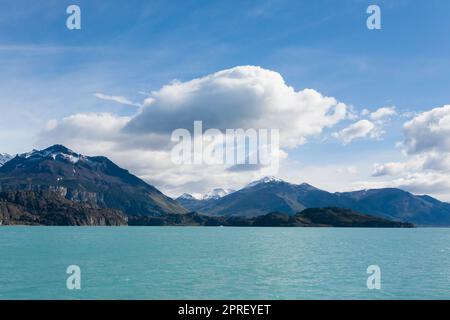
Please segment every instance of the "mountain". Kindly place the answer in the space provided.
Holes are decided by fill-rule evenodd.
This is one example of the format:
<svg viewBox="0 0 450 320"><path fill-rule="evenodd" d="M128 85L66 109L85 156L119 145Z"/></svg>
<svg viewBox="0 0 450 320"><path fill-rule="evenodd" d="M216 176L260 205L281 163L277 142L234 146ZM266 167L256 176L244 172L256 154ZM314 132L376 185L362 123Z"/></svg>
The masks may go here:
<svg viewBox="0 0 450 320"><path fill-rule="evenodd" d="M43 150L34 150L28 153L18 155L0 167L0 191L10 191L25 190L37 192L46 191L51 191L58 194L68 200L73 201L92 204L100 208L106 208L118 210L127 215L160 215L172 213L184 214L187 210L152 186L121 168L105 157L98 156L92 157L81 155L61 145L55 145Z"/></svg>
<svg viewBox="0 0 450 320"><path fill-rule="evenodd" d="M91 204L71 201L52 191L8 191L6 192L0 192L0 225L47 225L70 226L96 225L105 226L114 226L127 225L128 221L127 217L117 210L112 209L100 208Z"/></svg>
<svg viewBox="0 0 450 320"><path fill-rule="evenodd" d="M235 191L231 189L216 188L200 197L194 197L193 195L186 193L183 194L179 197L175 199L176 201L184 207L190 209L188 210L196 211L201 208Z"/></svg>
<svg viewBox="0 0 450 320"><path fill-rule="evenodd" d="M190 210L196 210L200 213L215 216L235 216L254 217L264 215L273 212L280 212L293 215L307 208L335 207L348 208L367 214L391 220L406 221L419 225L432 226L450 226L450 204L442 202L429 196L419 196L396 188L375 189L341 193L331 193L314 187L308 184L293 184L271 177L267 177L252 183L240 190L216 200L201 203L195 202L197 207L193 209L188 202L185 206Z"/></svg>
<svg viewBox="0 0 450 320"><path fill-rule="evenodd" d="M250 218L238 216L223 216L219 217L202 215L195 212L181 215L168 215L157 217L142 217L134 216L129 218L129 225L160 226L221 226L244 227L360 227L395 228L410 228L415 226L409 223L397 222L377 217L361 214L352 210L332 207L330 208L314 208L306 209L301 212L294 215L290 215L283 213L275 212L260 216Z"/></svg>
<svg viewBox="0 0 450 320"><path fill-rule="evenodd" d="M350 209L330 207L324 208L312 208L306 209L293 217L295 221L297 221L305 225L328 227L356 227L363 228L367 227L402 228L410 228L415 226L413 224L406 222L400 222L374 216L362 214Z"/></svg>
<svg viewBox="0 0 450 320"><path fill-rule="evenodd" d="M191 216L180 217L190 211L198 211L202 223L231 223L229 219L237 219L232 223L246 222L277 211L292 217L309 208L348 208L357 212L389 220L403 221L425 226L450 226L450 205L426 195L417 195L395 188L376 189L337 193L331 193L314 187L308 184L292 184L273 177L267 177L252 183L237 191L216 189L199 198L186 194L180 197L176 201L166 196L157 189L118 166L104 156L91 157L79 154L61 145L55 145L46 149L34 151L16 156L0 167L0 221L4 224L24 223L29 224L120 225L125 223L122 219L131 219L131 223L139 224L151 219L165 223L171 219L189 224ZM310 224L318 224L317 220L310 220ZM328 215L328 219L334 219L332 215Z"/></svg>
<svg viewBox="0 0 450 320"><path fill-rule="evenodd" d="M14 157L6 153L0 153L0 167L13 158Z"/></svg>
<svg viewBox="0 0 450 320"><path fill-rule="evenodd" d="M246 186L247 188L263 184L276 183L284 182L284 181L280 179L273 176L268 176L252 182L250 183Z"/></svg>
<svg viewBox="0 0 450 320"><path fill-rule="evenodd" d="M320 190L310 185L306 184L297 185L288 183L282 180L271 177L268 177L251 183L244 188L217 200L204 203L198 210L202 213L213 215L225 216L234 215L251 217L266 214L272 212L282 212L292 215L306 208L313 207L334 206L338 206L338 197L325 191ZM189 209L193 209L188 206Z"/></svg>
<svg viewBox="0 0 450 320"><path fill-rule="evenodd" d="M216 188L202 196L202 200L209 200L214 199L216 200L225 196L235 191L235 190L230 189Z"/></svg>
<svg viewBox="0 0 450 320"><path fill-rule="evenodd" d="M100 208L92 204L69 200L52 191L12 191L0 192L0 225L15 225L80 226L120 226L124 225L137 226L239 226L262 227L376 227L393 228L414 227L410 224L398 222L361 214L348 209L336 208L318 208L306 209L300 213L293 215L282 213L273 213L251 218L231 216L225 217L217 217L202 215L195 212L183 214L167 214L158 216L140 215L125 216L120 210Z"/></svg>
<svg viewBox="0 0 450 320"><path fill-rule="evenodd" d="M192 195L187 193L185 193L179 197L175 199L180 205L192 211L196 211L201 208L205 206L207 202Z"/></svg>
<svg viewBox="0 0 450 320"><path fill-rule="evenodd" d="M413 222L418 225L450 226L450 204L446 203L425 195L414 195L404 190L393 188L385 188L383 189L374 189L342 193L337 194L342 198L347 199L353 202L352 208L359 211L387 218Z"/></svg>

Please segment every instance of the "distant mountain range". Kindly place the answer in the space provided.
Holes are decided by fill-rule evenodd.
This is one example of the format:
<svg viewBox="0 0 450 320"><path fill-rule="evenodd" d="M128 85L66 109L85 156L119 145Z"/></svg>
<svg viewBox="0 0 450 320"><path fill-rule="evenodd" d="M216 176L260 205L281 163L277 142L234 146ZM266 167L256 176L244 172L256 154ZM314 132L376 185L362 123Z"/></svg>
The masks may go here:
<svg viewBox="0 0 450 320"><path fill-rule="evenodd" d="M260 180L253 182L242 189L224 196L218 199L208 200L188 199L187 195L176 200L188 209L197 211L203 214L217 216L237 216L254 217L263 215L273 212L281 212L293 215L307 208L336 207L347 208L367 214L391 220L411 222L418 225L431 226L450 226L450 205L428 196L418 196L402 190L393 188L375 189L341 193L331 193L314 187L308 184L292 184L273 177L267 177Z"/></svg>
<svg viewBox="0 0 450 320"><path fill-rule="evenodd" d="M203 207L208 203L213 203L223 197L234 192L236 190L219 188L216 188L211 191L201 196L194 196L190 194L185 193L176 199L176 201L186 208L190 210L195 211Z"/></svg>
<svg viewBox="0 0 450 320"><path fill-rule="evenodd" d="M0 224L90 225L243 225L260 226L271 221L272 225L301 226L387 226L386 221L391 220L429 226L450 226L450 204L444 203L428 196L419 196L397 189L379 189L342 193L331 193L306 184L292 184L276 178L268 177L256 181L237 191L218 188L202 196L196 197L186 194L173 201L157 189L118 166L105 157L91 157L79 154L61 145L55 145L43 150L36 150L10 158L0 168ZM314 212L318 216L306 219L305 212Z"/></svg>

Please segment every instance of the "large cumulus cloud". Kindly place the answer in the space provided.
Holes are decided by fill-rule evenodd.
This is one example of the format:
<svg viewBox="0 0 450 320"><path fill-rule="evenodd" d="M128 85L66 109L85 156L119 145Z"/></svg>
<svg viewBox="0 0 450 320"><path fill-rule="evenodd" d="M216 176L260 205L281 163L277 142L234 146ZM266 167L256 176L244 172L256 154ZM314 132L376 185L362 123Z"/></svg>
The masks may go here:
<svg viewBox="0 0 450 320"><path fill-rule="evenodd" d="M63 119L50 121L40 136L40 144L44 146L54 143L62 143L83 153L104 155L171 194L180 193L188 190L192 192L203 192L212 187L238 187L252 179L259 178L258 171L241 172L229 170L223 166L206 166L202 165L180 166L174 165L170 159L171 142L170 137L173 130L180 128L192 130L194 121L199 120L203 121L203 129L213 128L222 129L280 129L280 148L293 148L307 142L309 138L320 135L325 128L332 127L348 116L348 107L331 97L327 97L312 89L297 90L286 84L280 73L253 66L242 66L221 71L199 78L184 82L174 81L153 92L145 100L135 115L126 117L108 113L91 113L71 115Z"/></svg>
<svg viewBox="0 0 450 320"><path fill-rule="evenodd" d="M125 132L140 133L156 132L161 133L168 133L178 128L192 128L194 120L202 120L205 129L210 128L217 128L223 130L227 128L255 128L280 129L282 146L294 147L304 143L308 137L320 134L324 128L333 126L347 116L347 106L331 97L326 97L312 89L297 91L286 84L280 73L253 66L243 66L217 72L204 77L184 82L175 81L152 93L139 113L124 128Z"/></svg>

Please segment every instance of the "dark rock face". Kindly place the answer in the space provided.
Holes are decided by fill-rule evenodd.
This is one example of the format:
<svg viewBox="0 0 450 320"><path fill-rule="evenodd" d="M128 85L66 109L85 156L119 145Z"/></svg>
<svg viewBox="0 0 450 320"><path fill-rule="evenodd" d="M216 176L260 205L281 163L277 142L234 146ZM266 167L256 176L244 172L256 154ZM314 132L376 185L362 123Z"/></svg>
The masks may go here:
<svg viewBox="0 0 450 320"><path fill-rule="evenodd" d="M169 215L162 217L135 216L129 218L129 225L152 226L223 226L246 227L358 227L391 228L413 228L414 224L393 221L368 215L364 215L349 209L335 208L331 207L329 208L317 208L307 209L294 215L276 212L256 217L249 218L236 216L220 217L206 216L193 212L182 215Z"/></svg>
<svg viewBox="0 0 450 320"><path fill-rule="evenodd" d="M71 201L51 191L9 191L5 192L0 192L0 225L47 225L70 226L96 225L97 226L114 226L127 225L127 217L117 210L101 208L95 206L91 204Z"/></svg>
<svg viewBox="0 0 450 320"><path fill-rule="evenodd" d="M90 157L78 154L60 145L56 145L43 150L17 156L0 167L0 191L8 191L25 190L37 192L46 191L52 191L69 200L92 204L101 208L107 208L119 210L128 215L147 215L156 216L173 213L182 214L188 211L172 199L162 194L159 190L121 168L105 157Z"/></svg>

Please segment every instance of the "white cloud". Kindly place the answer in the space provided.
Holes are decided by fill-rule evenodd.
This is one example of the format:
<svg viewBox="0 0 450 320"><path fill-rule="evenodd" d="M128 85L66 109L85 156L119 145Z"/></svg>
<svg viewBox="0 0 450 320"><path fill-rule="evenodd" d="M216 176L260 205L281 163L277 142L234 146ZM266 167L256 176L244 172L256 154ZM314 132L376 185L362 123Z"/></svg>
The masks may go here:
<svg viewBox="0 0 450 320"><path fill-rule="evenodd" d="M394 174L410 174L418 170L425 171L445 172L450 171L450 105L430 110L417 115L411 120L404 124L404 140L398 145L404 149L405 155L409 157L405 162L387 163L376 167L374 174L376 176Z"/></svg>
<svg viewBox="0 0 450 320"><path fill-rule="evenodd" d="M238 188L252 180L260 178L263 170L233 171L222 165L176 165L172 163L170 155L171 147L170 135L174 129L185 128L192 132L194 120L203 120L203 131L209 128L228 129L247 128L280 129L280 146L286 148L295 147L307 142L308 138L320 135L325 128L333 126L347 117L347 106L331 97L326 97L312 89L297 91L285 83L281 75L275 72L252 66L245 66L217 72L204 77L184 82L174 81L153 92L148 96L135 116L123 117L108 113L85 113L72 115L59 121L51 120L40 134L40 145L43 147L53 143L61 143L82 153L90 155L105 155L120 165L160 188L170 195L177 195L187 191L192 192L203 193L215 187ZM287 161L287 154L280 149L281 161ZM112 97L116 100L127 102L120 97ZM112 100L110 96L98 96Z"/></svg>
<svg viewBox="0 0 450 320"><path fill-rule="evenodd" d="M411 156L408 157L408 159L402 162L389 162L382 164L374 164L374 170L372 176L376 177L385 176L395 176L414 173L420 171L424 172L429 171L438 172L443 173L450 172L450 153L443 153L441 154L432 152L434 153L429 153Z"/></svg>
<svg viewBox="0 0 450 320"><path fill-rule="evenodd" d="M375 169L372 175L375 177L388 176L398 176L394 180L382 182L386 185L402 188L409 191L417 193L430 193L448 200L450 189L450 105L448 105L427 111L417 115L412 119L404 124L404 140L398 145L403 147L404 154L407 158L402 162L390 162L379 165L375 165Z"/></svg>
<svg viewBox="0 0 450 320"><path fill-rule="evenodd" d="M404 177L394 180L393 183L394 186L417 194L431 194L442 195L445 199L449 199L448 192L450 189L450 180L448 175L432 172L418 172L413 174L409 174Z"/></svg>
<svg viewBox="0 0 450 320"><path fill-rule="evenodd" d="M403 162L390 162L382 164L375 164L374 169L372 176L376 177L387 176L396 176L404 174L411 171L419 170L423 167L424 161L423 157L415 157Z"/></svg>
<svg viewBox="0 0 450 320"><path fill-rule="evenodd" d="M382 107L370 114L370 118L375 121L378 121L383 119L397 114L395 108L396 107Z"/></svg>
<svg viewBox="0 0 450 320"><path fill-rule="evenodd" d="M102 93L96 93L93 95L97 98L104 100L111 101L121 104L133 106L140 106L140 104L135 103L131 101L127 98L123 96L106 95Z"/></svg>
<svg viewBox="0 0 450 320"><path fill-rule="evenodd" d="M446 172L450 171L450 153L429 153L431 154L427 154L426 158L423 164L423 169L426 170L431 170L435 171Z"/></svg>
<svg viewBox="0 0 450 320"><path fill-rule="evenodd" d="M352 183L351 190L371 189L382 188L397 188L408 191L414 194L425 194L433 196L444 201L450 201L449 191L450 189L450 180L448 175L432 172L415 172L417 173L405 174L404 176L389 180L382 180L360 181Z"/></svg>
<svg viewBox="0 0 450 320"><path fill-rule="evenodd" d="M385 132L383 129L389 117L397 114L394 107L382 107L371 113L368 109L363 109L360 114L361 116L369 118L367 119L360 120L352 124L338 132L334 132L332 136L339 139L343 141L344 144L350 144L353 140L365 138L379 139L383 136Z"/></svg>
<svg viewBox="0 0 450 320"><path fill-rule="evenodd" d="M84 139L95 141L108 140L115 141L120 133L120 131L123 127L130 119L129 117L120 117L110 113L85 113L81 114L75 114L62 119L61 121L51 120L47 123L45 130L41 134L40 138L45 141L53 136L58 139L68 140L72 138L77 140Z"/></svg>
<svg viewBox="0 0 450 320"><path fill-rule="evenodd" d="M349 126L338 132L333 133L333 136L343 141L344 144L350 144L353 140L358 139L369 137L376 137L378 134L376 130L376 127L374 123L368 120L361 120L355 123L354 123Z"/></svg>
<svg viewBox="0 0 450 320"><path fill-rule="evenodd" d="M404 124L404 132L405 138L403 144L405 151L409 154L416 154L429 151L444 152L450 152L450 104L442 107L433 109L418 115L411 120Z"/></svg>
<svg viewBox="0 0 450 320"><path fill-rule="evenodd" d="M165 135L157 134L147 134L135 135L124 132L123 129L132 117L120 116L110 113L81 113L66 117L59 121L54 120L50 120L45 127L39 134L38 143L42 148L52 143L65 143L72 146L72 148L95 153L97 151L107 152L109 149L120 150L136 149L145 151L148 150L163 150L167 152L169 146L168 139Z"/></svg>
<svg viewBox="0 0 450 320"><path fill-rule="evenodd" d="M306 142L309 137L319 135L325 128L333 126L347 117L347 106L331 97L325 97L315 90L309 89L298 91L287 85L279 73L254 66L243 66L217 72L204 77L185 82L173 82L152 93L151 97L146 102L140 113L127 124L126 131L137 133L152 132L167 133L179 128L192 128L194 120L202 120L205 128L216 128L220 129L231 128L253 128L280 129L282 147L295 147Z"/></svg>
<svg viewBox="0 0 450 320"><path fill-rule="evenodd" d="M376 164L372 176L376 177L389 175L389 176L401 174L405 169L406 164L401 162L388 162L390 163L380 164Z"/></svg>

